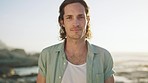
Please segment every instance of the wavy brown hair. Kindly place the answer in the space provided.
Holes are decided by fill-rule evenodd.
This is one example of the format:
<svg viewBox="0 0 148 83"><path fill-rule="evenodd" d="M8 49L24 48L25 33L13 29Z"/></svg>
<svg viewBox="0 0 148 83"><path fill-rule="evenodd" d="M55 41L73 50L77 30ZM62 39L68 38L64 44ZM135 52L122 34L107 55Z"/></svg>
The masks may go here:
<svg viewBox="0 0 148 83"><path fill-rule="evenodd" d="M69 5L67 4L75 3L79 3L83 5L85 9L86 15L89 16L89 8L85 1L83 0L64 0L60 6L59 9L59 15L58 20L60 27L60 32L59 30L61 40L66 39L66 34L65 27L63 27L60 21L65 19L63 17L64 13L64 10L65 6ZM85 35L87 39L90 39L91 38L91 34L90 25L88 22L86 29L86 34Z"/></svg>

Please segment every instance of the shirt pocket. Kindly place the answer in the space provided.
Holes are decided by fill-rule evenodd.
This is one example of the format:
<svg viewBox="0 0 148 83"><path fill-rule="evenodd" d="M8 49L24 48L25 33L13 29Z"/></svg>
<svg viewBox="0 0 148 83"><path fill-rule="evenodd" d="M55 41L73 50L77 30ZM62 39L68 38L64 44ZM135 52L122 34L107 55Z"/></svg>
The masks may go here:
<svg viewBox="0 0 148 83"><path fill-rule="evenodd" d="M94 83L104 83L104 73L97 73L96 76L96 82Z"/></svg>

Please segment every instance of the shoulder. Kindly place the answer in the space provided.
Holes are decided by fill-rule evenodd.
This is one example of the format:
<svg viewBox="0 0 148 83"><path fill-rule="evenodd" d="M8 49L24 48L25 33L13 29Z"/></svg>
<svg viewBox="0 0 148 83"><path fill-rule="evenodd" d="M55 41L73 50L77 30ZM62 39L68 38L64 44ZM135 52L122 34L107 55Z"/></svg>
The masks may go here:
<svg viewBox="0 0 148 83"><path fill-rule="evenodd" d="M92 45L94 44L90 45L92 46L93 50L94 51L96 56L97 56L103 61L105 65L110 64L114 63L113 62L113 59L109 51L104 48L100 47L96 45Z"/></svg>
<svg viewBox="0 0 148 83"><path fill-rule="evenodd" d="M43 51L54 51L58 50L62 47L63 43L57 43L59 44L55 44L47 47L42 50Z"/></svg>
<svg viewBox="0 0 148 83"><path fill-rule="evenodd" d="M102 47L92 44L91 44L93 51L97 53L109 53L109 51Z"/></svg>
<svg viewBox="0 0 148 83"><path fill-rule="evenodd" d="M43 60L44 62L51 61L51 59L55 59L53 58L57 56L55 56L58 52L58 50L59 52L63 44L61 43L57 43L59 44L52 45L45 48L41 51L39 58L39 60Z"/></svg>
<svg viewBox="0 0 148 83"><path fill-rule="evenodd" d="M40 55L43 57L47 57L48 55L48 57L55 54L62 49L63 45L63 43L57 43L59 44L52 45L45 48L41 51Z"/></svg>
<svg viewBox="0 0 148 83"><path fill-rule="evenodd" d="M96 55L100 56L105 59L112 58L112 57L109 51L106 49L102 47L92 44L91 43L91 48Z"/></svg>

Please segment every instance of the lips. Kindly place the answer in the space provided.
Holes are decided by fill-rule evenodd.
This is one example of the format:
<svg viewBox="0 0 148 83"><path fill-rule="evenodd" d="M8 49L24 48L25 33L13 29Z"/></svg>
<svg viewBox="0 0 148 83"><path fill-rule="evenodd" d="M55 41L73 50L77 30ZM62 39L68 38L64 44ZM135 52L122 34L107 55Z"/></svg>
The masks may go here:
<svg viewBox="0 0 148 83"><path fill-rule="evenodd" d="M74 28L70 29L70 31L81 31L81 29L79 28Z"/></svg>

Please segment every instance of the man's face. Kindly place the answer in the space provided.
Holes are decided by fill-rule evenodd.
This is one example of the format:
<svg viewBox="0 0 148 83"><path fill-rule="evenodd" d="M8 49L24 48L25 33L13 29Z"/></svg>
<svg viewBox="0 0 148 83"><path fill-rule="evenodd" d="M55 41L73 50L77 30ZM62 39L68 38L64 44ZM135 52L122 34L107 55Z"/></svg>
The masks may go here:
<svg viewBox="0 0 148 83"><path fill-rule="evenodd" d="M65 6L64 10L64 14L63 18L64 18L62 22L63 26L64 28L65 26L66 36L67 38L76 39L80 39L84 37L86 32L86 27L88 23L88 16L87 18L84 6L79 3L73 3L71 4L67 4L69 5Z"/></svg>

